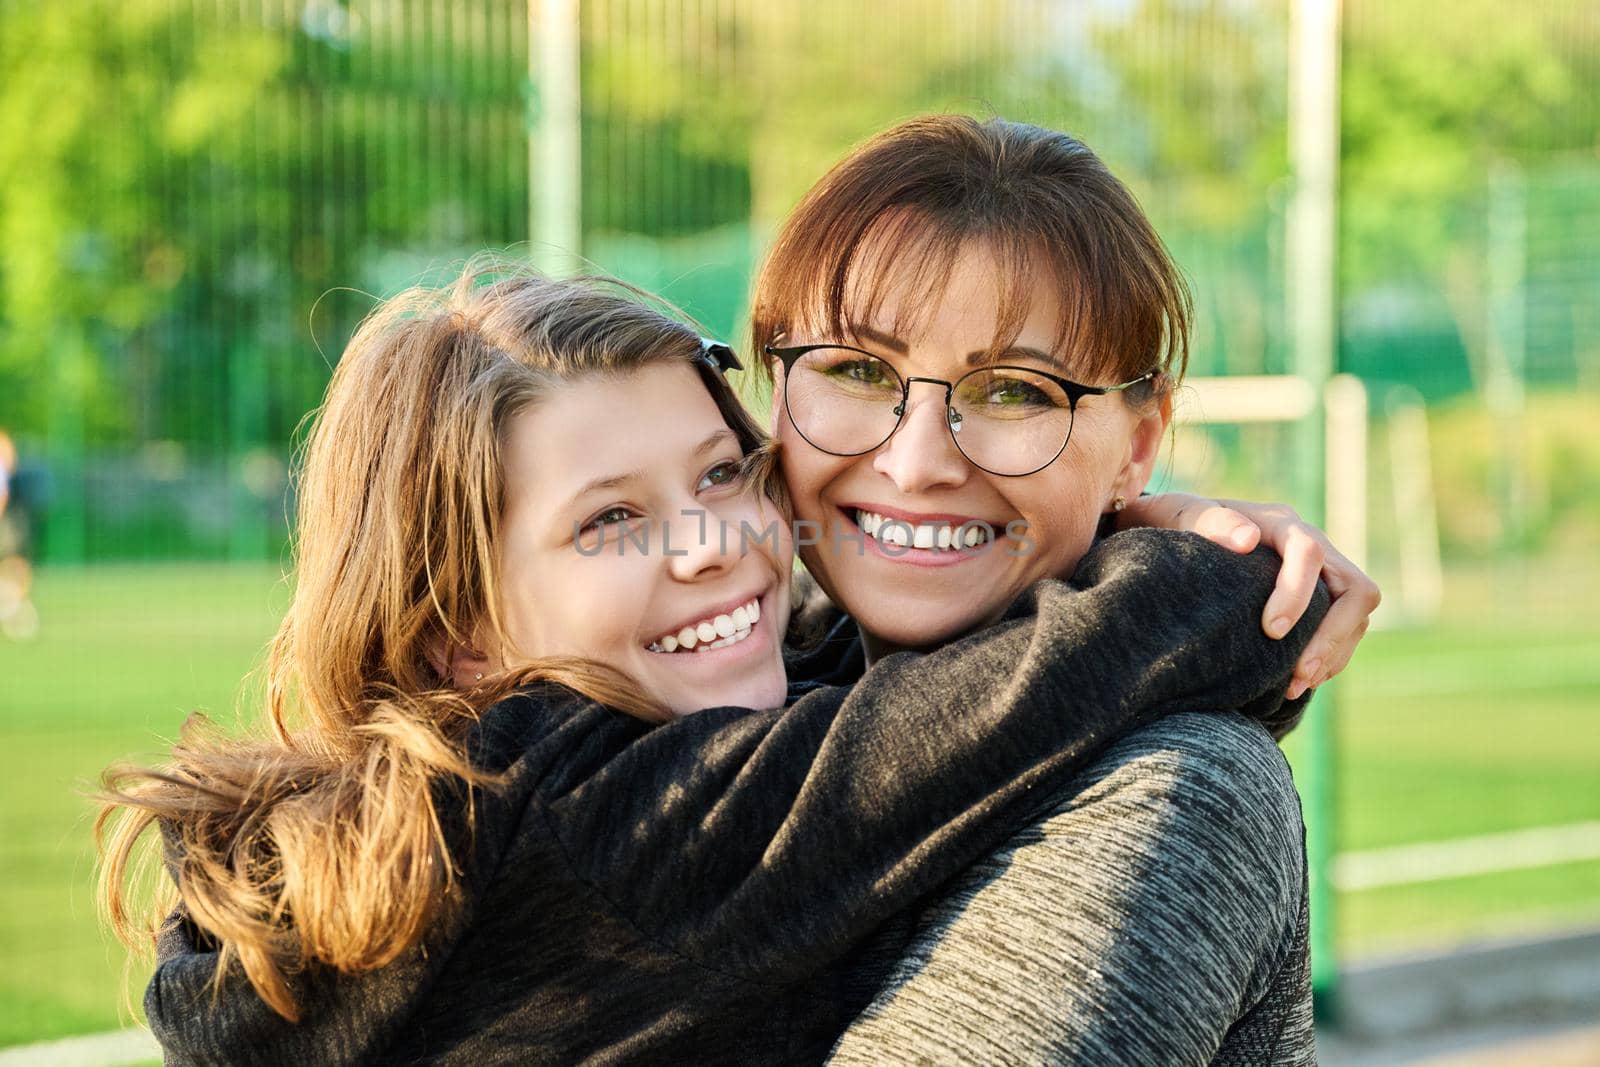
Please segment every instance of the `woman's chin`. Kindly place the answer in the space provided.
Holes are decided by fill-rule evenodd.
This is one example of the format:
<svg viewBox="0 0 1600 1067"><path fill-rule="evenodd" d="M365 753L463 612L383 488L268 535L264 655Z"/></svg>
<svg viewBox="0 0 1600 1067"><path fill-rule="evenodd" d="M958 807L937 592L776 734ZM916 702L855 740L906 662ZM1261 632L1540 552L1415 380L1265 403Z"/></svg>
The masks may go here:
<svg viewBox="0 0 1600 1067"><path fill-rule="evenodd" d="M898 606L879 602L871 605L869 610L853 616L860 627L878 643L901 649L922 649L934 647L959 638L993 621L997 612L985 604L969 604L953 610L929 610L930 605L922 604Z"/></svg>

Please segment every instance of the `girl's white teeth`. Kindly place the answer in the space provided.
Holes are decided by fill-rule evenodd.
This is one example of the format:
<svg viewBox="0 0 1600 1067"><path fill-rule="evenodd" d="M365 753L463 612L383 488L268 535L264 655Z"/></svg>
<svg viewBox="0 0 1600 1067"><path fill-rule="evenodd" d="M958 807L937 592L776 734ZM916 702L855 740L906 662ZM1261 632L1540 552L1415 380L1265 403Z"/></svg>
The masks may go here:
<svg viewBox="0 0 1600 1067"><path fill-rule="evenodd" d="M760 617L759 599L756 598L736 608L730 613L717 615L682 629L675 634L669 634L658 638L647 647L649 651L671 653L680 650L693 651L698 647L703 651L735 644L747 637Z"/></svg>
<svg viewBox="0 0 1600 1067"><path fill-rule="evenodd" d="M971 548L990 540L990 533L982 525L969 525L964 528L954 527L947 524L913 526L901 520L890 520L878 514L858 509L854 513L857 523L865 534L885 544L922 549L934 549Z"/></svg>

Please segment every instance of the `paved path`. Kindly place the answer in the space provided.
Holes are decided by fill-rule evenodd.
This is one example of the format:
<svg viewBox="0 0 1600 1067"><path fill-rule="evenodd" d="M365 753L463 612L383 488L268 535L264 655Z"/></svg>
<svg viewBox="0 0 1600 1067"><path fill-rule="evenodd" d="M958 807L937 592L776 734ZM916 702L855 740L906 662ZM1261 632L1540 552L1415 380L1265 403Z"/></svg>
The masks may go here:
<svg viewBox="0 0 1600 1067"><path fill-rule="evenodd" d="M1396 1041L1375 1045L1356 1043L1331 1034L1319 1033L1319 1056L1322 1067L1595 1067L1600 1064L1600 1025L1581 1023L1488 1027L1420 1040Z"/></svg>

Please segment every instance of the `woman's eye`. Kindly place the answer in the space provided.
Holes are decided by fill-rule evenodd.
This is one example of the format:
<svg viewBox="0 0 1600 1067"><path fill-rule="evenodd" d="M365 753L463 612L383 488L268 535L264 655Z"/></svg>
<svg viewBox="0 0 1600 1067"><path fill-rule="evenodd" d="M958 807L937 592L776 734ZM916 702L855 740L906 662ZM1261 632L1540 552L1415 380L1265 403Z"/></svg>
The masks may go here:
<svg viewBox="0 0 1600 1067"><path fill-rule="evenodd" d="M702 491L720 486L736 483L741 477L743 473L742 463L737 461L727 461L712 468L701 480L696 491Z"/></svg>
<svg viewBox="0 0 1600 1067"><path fill-rule="evenodd" d="M829 371L829 375L869 385L878 385L886 381L882 364L875 360L849 360L834 365Z"/></svg>
<svg viewBox="0 0 1600 1067"><path fill-rule="evenodd" d="M1033 383L1018 378L996 378L987 383L983 398L987 405L1002 407L1035 406L1050 406L1053 402L1052 398Z"/></svg>

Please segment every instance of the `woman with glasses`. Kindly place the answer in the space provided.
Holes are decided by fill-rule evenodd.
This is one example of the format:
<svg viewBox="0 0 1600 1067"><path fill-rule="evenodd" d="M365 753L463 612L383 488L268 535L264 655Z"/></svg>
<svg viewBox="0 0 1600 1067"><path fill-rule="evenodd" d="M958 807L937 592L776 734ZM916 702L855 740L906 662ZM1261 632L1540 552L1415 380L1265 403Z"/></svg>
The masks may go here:
<svg viewBox="0 0 1600 1067"><path fill-rule="evenodd" d="M752 339L776 382L771 415L807 572L840 612L821 619L819 645L790 671L839 683L899 650L933 650L990 626L1034 581L1071 575L1094 543L1128 517L1152 473L1188 355L1192 305L1184 282L1133 197L1088 148L1067 135L1017 123L942 115L908 122L877 137L832 168L785 221L757 283ZM1045 817L952 885L913 931L889 982L835 1051L839 1062L1295 1063L1312 1058L1303 829L1292 779L1267 730L1223 717L1166 720L1127 738L1052 800L1040 798ZM1253 510L1286 566L1261 625L1281 634L1321 572L1338 598L1299 662L1289 697L1343 669L1377 602L1376 586L1284 508ZM1257 532L1227 509L1211 509L1208 522L1238 522L1248 548ZM988 665L991 685L1008 686L1008 663Z"/></svg>
<svg viewBox="0 0 1600 1067"><path fill-rule="evenodd" d="M168 767L109 773L104 906L129 944L160 940L144 1009L171 1063L817 1063L877 989L902 942L895 921L1026 822L1036 792L1053 795L1120 733L1174 711L1235 708L1274 722L1296 657L1326 602L1318 602L1291 638L1273 642L1254 624L1278 564L1181 535L1148 530L1109 540L1081 563L1072 582L1038 581L980 636L924 656L890 657L848 686L786 692L785 636L792 554L767 440L722 377L735 357L627 294L594 282L555 282L491 264L446 290L403 294L365 322L342 356L312 430L299 480L294 599L270 651L259 733L238 739L189 723ZM139 842L158 845L179 906L142 926L126 891Z"/></svg>

